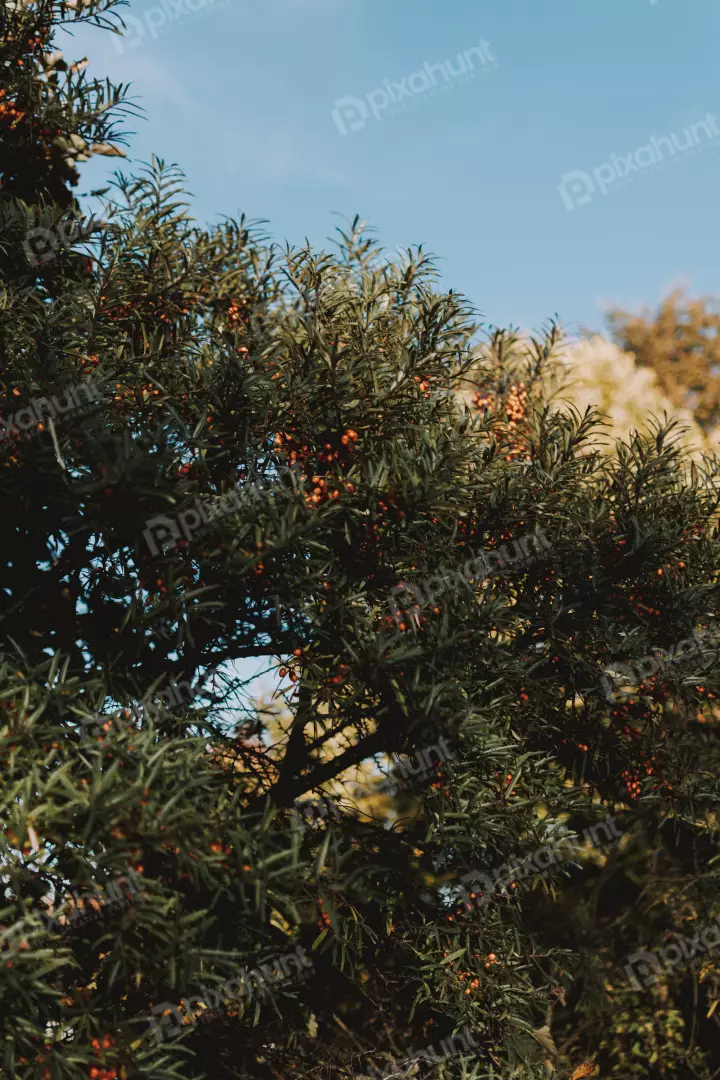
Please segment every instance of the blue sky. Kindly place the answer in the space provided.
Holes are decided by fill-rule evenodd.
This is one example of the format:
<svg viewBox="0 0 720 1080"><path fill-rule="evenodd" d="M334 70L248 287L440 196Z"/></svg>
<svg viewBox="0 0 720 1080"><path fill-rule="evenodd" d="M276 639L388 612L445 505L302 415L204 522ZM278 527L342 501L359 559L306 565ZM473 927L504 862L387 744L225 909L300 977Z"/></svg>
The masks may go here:
<svg viewBox="0 0 720 1080"><path fill-rule="evenodd" d="M720 111L720 6L716 0L440 0L163 0L133 0L128 9L131 33L121 52L112 36L83 28L64 52L91 57L90 74L130 82L147 118L133 123L132 160L147 160L153 152L185 169L196 215L206 222L225 214L266 218L275 240L324 244L342 215L362 214L388 248L421 243L438 257L444 283L468 295L488 323L536 328L556 312L570 329L602 326L601 308L611 300L629 307L656 303L665 290L683 280L696 294L717 289L718 218L715 195L720 177L720 133L697 127L694 148L676 151L661 143L659 165L645 157L623 181L620 160L656 139L677 134ZM595 188L588 201L569 210L558 188L562 177L577 169L589 175ZM337 100L358 97L369 114L363 126L342 134L332 115ZM423 91L422 67L450 60L458 76L434 75L438 88ZM96 184L115 162L97 158L83 175ZM475 46L474 71L462 77L459 55ZM398 101L381 108L388 80ZM479 61L481 40L496 63ZM604 194L593 170L606 180Z"/></svg>

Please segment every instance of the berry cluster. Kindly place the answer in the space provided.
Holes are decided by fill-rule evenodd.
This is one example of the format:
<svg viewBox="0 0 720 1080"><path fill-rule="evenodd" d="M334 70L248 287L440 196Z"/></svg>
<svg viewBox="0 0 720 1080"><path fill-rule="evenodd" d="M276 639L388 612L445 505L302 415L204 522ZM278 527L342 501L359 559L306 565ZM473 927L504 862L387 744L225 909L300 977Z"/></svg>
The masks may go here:
<svg viewBox="0 0 720 1080"><path fill-rule="evenodd" d="M498 418L506 434L503 444L505 451L505 458L509 462L519 459L527 460L527 445L517 429L525 417L527 411L528 393L525 382L511 385L504 401L497 395L488 392L475 394L473 400L476 409L486 416L492 414Z"/></svg>

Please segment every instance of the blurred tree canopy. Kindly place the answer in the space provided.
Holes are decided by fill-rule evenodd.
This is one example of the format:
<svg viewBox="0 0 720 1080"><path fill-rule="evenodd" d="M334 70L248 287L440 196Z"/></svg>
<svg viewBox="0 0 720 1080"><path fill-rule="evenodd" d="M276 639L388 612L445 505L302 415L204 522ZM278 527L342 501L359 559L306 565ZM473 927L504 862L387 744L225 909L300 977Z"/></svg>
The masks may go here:
<svg viewBox="0 0 720 1080"><path fill-rule="evenodd" d="M608 313L608 324L613 338L621 348L633 354L639 365L652 369L656 373L662 391L677 408L689 410L702 430L713 436L720 420L720 311L717 300L710 297L691 298L681 289L676 289L663 300L656 312L646 311L638 316L616 308Z"/></svg>

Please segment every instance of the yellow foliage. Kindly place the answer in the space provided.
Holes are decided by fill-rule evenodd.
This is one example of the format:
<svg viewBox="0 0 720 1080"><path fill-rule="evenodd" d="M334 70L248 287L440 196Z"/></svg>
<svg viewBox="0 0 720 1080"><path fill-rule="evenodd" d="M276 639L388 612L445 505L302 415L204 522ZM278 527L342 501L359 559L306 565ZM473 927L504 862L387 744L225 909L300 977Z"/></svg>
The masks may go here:
<svg viewBox="0 0 720 1080"><path fill-rule="evenodd" d="M718 446L718 440L702 431L689 409L674 405L663 392L656 372L651 368L637 364L634 356L601 336L595 335L585 340L565 346L559 356L560 364L548 380L547 388L555 403L570 402L582 412L589 406L596 406L608 422L606 437L610 442L618 438L626 438L633 430L648 431L653 418L662 419L663 415L677 419L686 430L682 440L697 453L709 452Z"/></svg>

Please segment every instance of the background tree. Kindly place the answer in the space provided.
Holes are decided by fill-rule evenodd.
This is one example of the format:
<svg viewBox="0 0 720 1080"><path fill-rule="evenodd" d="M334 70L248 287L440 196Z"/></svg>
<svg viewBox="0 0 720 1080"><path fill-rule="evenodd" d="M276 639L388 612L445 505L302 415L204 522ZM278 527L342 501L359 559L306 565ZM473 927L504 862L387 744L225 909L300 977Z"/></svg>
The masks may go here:
<svg viewBox="0 0 720 1080"><path fill-rule="evenodd" d="M619 309L610 310L607 321L612 335L621 348L634 354L638 364L656 371L662 391L676 407L691 411L697 423L705 432L714 437L720 416L720 313L716 300L710 297L692 299L681 289L677 289L664 299L655 313L647 310L638 316Z"/></svg>
<svg viewBox="0 0 720 1080"><path fill-rule="evenodd" d="M354 1077L410 1058L426 1076L544 1076L550 1071L710 1078L717 1030L711 969L665 971L657 986L629 993L622 970L628 951L665 944L668 933L716 917L717 734L711 696L720 692L712 657L676 664L624 701L609 703L603 673L612 662L635 660L714 624L717 608L717 465L690 470L668 429L633 438L610 459L593 445L596 419L545 405L545 373L560 344L556 328L528 344L500 331L478 352L478 327L466 301L439 289L432 265L419 249L391 262L356 222L339 236L338 252L278 250L244 220L205 230L190 220L177 172L156 162L137 178L116 177L110 230L95 235L87 262L71 243L58 248L48 289L46 264L32 265L22 231L8 240L0 321L3 409L0 540L9 562L0 572L3 955L0 996L4 1075L23 1078ZM410 757L444 737L452 753L433 777L407 779L408 809L393 824L359 814L347 792L357 766L393 753ZM563 836L602 823L612 814L624 840L606 851L588 845L574 860L475 906L461 879L512 864ZM237 661L258 657L292 674L288 725L251 708ZM234 1001L226 981L300 947L313 958L311 978ZM78 893L97 888L102 899L131 868L138 884L125 911L98 904L97 918L73 928ZM433 1064L417 1054L468 1025L477 1049ZM390 603L405 583L423 587L434 577L437 597L397 620ZM185 1016L182 1038L158 1043L150 1020L166 1002ZM295 802L340 792L340 815L298 821ZM469 556L506 547L511 556L498 573L465 569ZM93 396L65 409L52 399L91 380ZM529 560L515 544L541 528L549 542ZM192 698L159 708L172 682L197 688ZM15 194L3 190L4 211L35 227ZM57 8L37 6L49 50ZM477 385L472 412L457 402L468 377ZM651 1021L659 993L666 995L659 1030Z"/></svg>
<svg viewBox="0 0 720 1080"><path fill-rule="evenodd" d="M684 432L683 442L698 455L710 452L714 444L709 432L698 424L691 409L670 399L662 390L658 374L654 368L640 364L632 353L624 351L615 343L596 334L565 345L552 369L547 388L547 397L562 406L570 402L583 413L589 407L594 407L602 414L606 427L597 435L611 453L616 439L628 439L636 429L648 433L652 430L653 418L669 417L678 421Z"/></svg>

